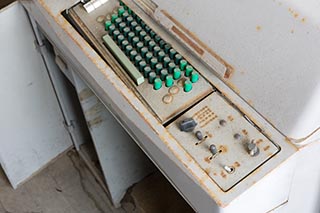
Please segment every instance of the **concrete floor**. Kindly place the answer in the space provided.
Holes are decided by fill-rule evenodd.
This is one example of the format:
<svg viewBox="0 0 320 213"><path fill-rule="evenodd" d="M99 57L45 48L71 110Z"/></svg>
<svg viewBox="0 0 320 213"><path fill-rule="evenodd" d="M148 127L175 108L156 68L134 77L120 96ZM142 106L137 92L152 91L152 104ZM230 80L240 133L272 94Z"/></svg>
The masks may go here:
<svg viewBox="0 0 320 213"><path fill-rule="evenodd" d="M0 167L0 213L124 213L128 212L141 213L160 213L164 212L168 213L181 212L187 213L194 212L162 175L158 172L148 177L144 180L132 187L127 194L122 204L122 208L116 209L112 206L108 198L96 180L75 151L71 151L61 157L21 186L17 190L13 190Z"/></svg>

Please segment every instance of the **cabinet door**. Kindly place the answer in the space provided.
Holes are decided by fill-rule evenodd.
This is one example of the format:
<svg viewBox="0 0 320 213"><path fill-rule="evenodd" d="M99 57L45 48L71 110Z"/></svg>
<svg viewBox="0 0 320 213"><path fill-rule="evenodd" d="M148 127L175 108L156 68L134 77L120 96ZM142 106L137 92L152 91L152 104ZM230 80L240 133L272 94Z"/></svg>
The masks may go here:
<svg viewBox="0 0 320 213"><path fill-rule="evenodd" d="M8 178L14 188L27 179L61 153L73 145L68 133L64 125L64 119L58 102L44 63L41 55L37 50L35 43L35 38L27 15L20 3L15 3L0 11L0 121L0 163Z"/></svg>

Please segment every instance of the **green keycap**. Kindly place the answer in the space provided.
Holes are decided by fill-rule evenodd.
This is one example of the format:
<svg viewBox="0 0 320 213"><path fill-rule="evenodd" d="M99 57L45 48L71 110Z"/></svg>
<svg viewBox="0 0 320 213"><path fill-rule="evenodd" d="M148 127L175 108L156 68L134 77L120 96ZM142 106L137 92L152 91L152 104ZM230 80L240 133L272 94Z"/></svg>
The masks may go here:
<svg viewBox="0 0 320 213"><path fill-rule="evenodd" d="M142 31L142 27L140 26L136 26L134 30L137 36L138 34L138 37L141 31Z"/></svg>
<svg viewBox="0 0 320 213"><path fill-rule="evenodd" d="M139 71L142 72L144 71L144 69L147 65L145 61L143 60L139 62Z"/></svg>
<svg viewBox="0 0 320 213"><path fill-rule="evenodd" d="M120 47L122 43L125 39L125 37L124 36L120 34L117 38L117 42L119 45Z"/></svg>
<svg viewBox="0 0 320 213"><path fill-rule="evenodd" d="M135 36L136 35L132 32L131 31L128 35L128 41L131 42L132 42L132 40Z"/></svg>
<svg viewBox="0 0 320 213"><path fill-rule="evenodd" d="M160 47L163 48L164 48L164 47L166 44L167 43L163 40L160 40L159 43Z"/></svg>
<svg viewBox="0 0 320 213"><path fill-rule="evenodd" d="M176 80L180 78L181 76L181 70L179 68L175 68L173 72L173 76L174 80Z"/></svg>
<svg viewBox="0 0 320 213"><path fill-rule="evenodd" d="M129 43L127 40L123 40L121 44L121 46L122 50L126 50L126 46L130 44Z"/></svg>
<svg viewBox="0 0 320 213"><path fill-rule="evenodd" d="M186 92L190 92L192 89L192 84L190 80L186 80L184 83L184 91Z"/></svg>
<svg viewBox="0 0 320 213"><path fill-rule="evenodd" d="M138 52L141 52L141 50L144 46L145 45L141 42L139 42L136 44L136 48Z"/></svg>
<svg viewBox="0 0 320 213"><path fill-rule="evenodd" d="M163 60L163 64L165 68L167 68L171 60L169 57L165 56Z"/></svg>
<svg viewBox="0 0 320 213"><path fill-rule="evenodd" d="M169 73L173 73L173 72L175 68L175 63L171 62L168 64L168 69Z"/></svg>
<svg viewBox="0 0 320 213"><path fill-rule="evenodd" d="M144 45L145 43L146 47L151 40L151 37L147 35L147 36L144 37Z"/></svg>
<svg viewBox="0 0 320 213"><path fill-rule="evenodd" d="M141 18L137 16L136 15L136 20L139 24L141 22Z"/></svg>
<svg viewBox="0 0 320 213"><path fill-rule="evenodd" d="M132 40L132 43L133 47L137 47L136 46L140 40L139 39L136 35Z"/></svg>
<svg viewBox="0 0 320 213"><path fill-rule="evenodd" d="M122 16L124 19L125 21L126 19L129 15L129 13L125 11L122 15Z"/></svg>
<svg viewBox="0 0 320 213"><path fill-rule="evenodd" d="M160 51L158 54L158 60L162 62L165 56L165 52L164 51Z"/></svg>
<svg viewBox="0 0 320 213"><path fill-rule="evenodd" d="M162 86L162 80L158 78L157 78L155 79L154 80L154 87L152 87L156 90L159 90Z"/></svg>
<svg viewBox="0 0 320 213"><path fill-rule="evenodd" d="M185 71L185 76L188 77L190 76L193 70L193 67L191 65L187 65Z"/></svg>
<svg viewBox="0 0 320 213"><path fill-rule="evenodd" d="M112 25L112 22L108 20L108 21L105 22L105 30L108 31L110 26Z"/></svg>
<svg viewBox="0 0 320 213"><path fill-rule="evenodd" d="M126 27L126 23L125 22L121 22L119 25L119 28L121 32L124 32L124 30Z"/></svg>
<svg viewBox="0 0 320 213"><path fill-rule="evenodd" d="M125 4L121 1L119 1L120 6L125 6Z"/></svg>
<svg viewBox="0 0 320 213"><path fill-rule="evenodd" d="M149 77L149 80L148 78L149 83L153 83L153 80L157 77L155 76L157 75L153 76L150 77L151 71L152 71L150 67L148 66L147 65L144 69L144 72L143 73L145 78L148 77Z"/></svg>
<svg viewBox="0 0 320 213"><path fill-rule="evenodd" d="M155 80L157 75L156 74L155 72L150 72L148 76L148 81L150 84L154 83L154 79ZM149 66L150 70L151 70L151 69Z"/></svg>
<svg viewBox="0 0 320 213"><path fill-rule="evenodd" d="M134 48L130 45L127 45L125 49L125 53L128 57L130 54L130 53L133 49Z"/></svg>
<svg viewBox="0 0 320 213"><path fill-rule="evenodd" d="M147 35L146 31L142 30L139 34L139 37L141 41L144 41L144 39ZM150 37L150 39L151 39L151 38Z"/></svg>
<svg viewBox="0 0 320 213"><path fill-rule="evenodd" d="M123 16L124 12L125 14L125 9L122 7L121 6L118 10L118 14L120 17Z"/></svg>
<svg viewBox="0 0 320 213"><path fill-rule="evenodd" d="M136 50L132 50L130 53L130 60L133 61L134 61L134 60L137 55L137 51Z"/></svg>
<svg viewBox="0 0 320 213"><path fill-rule="evenodd" d="M154 38L155 42L158 42L156 43L160 42L161 38L159 35L156 35Z"/></svg>
<svg viewBox="0 0 320 213"><path fill-rule="evenodd" d="M142 60L142 57L139 55L137 55L134 59L135 64L137 67Z"/></svg>
<svg viewBox="0 0 320 213"><path fill-rule="evenodd" d="M157 74L161 74L160 73L163 68L162 64L161 63L157 63L159 64L156 64L155 69Z"/></svg>
<svg viewBox="0 0 320 213"><path fill-rule="evenodd" d="M177 51L175 49L171 48L169 51L169 55L171 59L174 59L176 54L177 54Z"/></svg>
<svg viewBox="0 0 320 213"><path fill-rule="evenodd" d="M122 23L122 19L120 18L116 18L118 19L114 19L116 20L114 21L116 26L119 27L120 23Z"/></svg>
<svg viewBox="0 0 320 213"><path fill-rule="evenodd" d="M147 63L150 63L151 60L153 56L154 55L150 52L146 53L146 56L145 56Z"/></svg>
<svg viewBox="0 0 320 213"><path fill-rule="evenodd" d="M150 27L146 25L144 28L147 33L148 33L152 30L151 29Z"/></svg>
<svg viewBox="0 0 320 213"><path fill-rule="evenodd" d="M147 26L144 21L141 20L140 25L143 29L144 28Z"/></svg>
<svg viewBox="0 0 320 213"><path fill-rule="evenodd" d="M151 40L148 44L150 52L151 51L153 50L153 49L156 45L155 41Z"/></svg>
<svg viewBox="0 0 320 213"><path fill-rule="evenodd" d="M129 14L132 14L133 13L131 9L129 7L127 10Z"/></svg>
<svg viewBox="0 0 320 213"><path fill-rule="evenodd" d="M155 67L158 62L157 58L153 57L150 61L151 68L154 69L155 69Z"/></svg>
<svg viewBox="0 0 320 213"><path fill-rule="evenodd" d="M116 29L115 25L111 24L113 25L109 26L109 35L112 36L114 31L116 30Z"/></svg>
<svg viewBox="0 0 320 213"><path fill-rule="evenodd" d="M132 21L130 25L131 30L134 30L137 25L138 25L136 21Z"/></svg>
<svg viewBox="0 0 320 213"><path fill-rule="evenodd" d="M171 45L170 44L166 44L164 47L165 54L166 52L168 55L171 48Z"/></svg>
<svg viewBox="0 0 320 213"><path fill-rule="evenodd" d="M156 57L158 54L161 50L162 49L158 46L156 46L153 48L153 52Z"/></svg>
<svg viewBox="0 0 320 213"><path fill-rule="evenodd" d="M185 61L184 59L180 61L180 68L181 70L185 70L185 69L187 65L188 64L186 60Z"/></svg>
<svg viewBox="0 0 320 213"><path fill-rule="evenodd" d="M128 16L126 20L127 25L131 26L130 25L132 21L133 23L133 19L134 20L132 16Z"/></svg>
<svg viewBox="0 0 320 213"><path fill-rule="evenodd" d="M147 47L143 47L141 50L141 53L142 57L146 57L147 51L148 53L148 48Z"/></svg>
<svg viewBox="0 0 320 213"><path fill-rule="evenodd" d="M180 54L176 54L175 56L175 60L174 58L176 64L179 65L180 64L180 60L182 60L182 56Z"/></svg>
<svg viewBox="0 0 320 213"><path fill-rule="evenodd" d="M128 37L128 35L130 32L130 28L129 27L125 27L123 30L123 35L124 33L125 37Z"/></svg>
<svg viewBox="0 0 320 213"><path fill-rule="evenodd" d="M168 87L169 87L173 86L174 82L173 77L171 76L166 76L165 81L165 86Z"/></svg>
<svg viewBox="0 0 320 213"><path fill-rule="evenodd" d="M117 38L120 34L119 30L115 30L114 32L113 30L113 40L116 41L117 41Z"/></svg>
<svg viewBox="0 0 320 213"><path fill-rule="evenodd" d="M115 20L119 17L118 16L117 14L112 14L111 19L111 20L114 24Z"/></svg>
<svg viewBox="0 0 320 213"><path fill-rule="evenodd" d="M192 83L196 83L199 79L199 75L196 71L192 71L191 75L190 80Z"/></svg>
<svg viewBox="0 0 320 213"><path fill-rule="evenodd" d="M149 33L152 39L153 38L157 35L156 34L152 29Z"/></svg>
<svg viewBox="0 0 320 213"><path fill-rule="evenodd" d="M167 69L162 69L160 73L160 77L162 81L163 80L164 81L168 75L168 73Z"/></svg>

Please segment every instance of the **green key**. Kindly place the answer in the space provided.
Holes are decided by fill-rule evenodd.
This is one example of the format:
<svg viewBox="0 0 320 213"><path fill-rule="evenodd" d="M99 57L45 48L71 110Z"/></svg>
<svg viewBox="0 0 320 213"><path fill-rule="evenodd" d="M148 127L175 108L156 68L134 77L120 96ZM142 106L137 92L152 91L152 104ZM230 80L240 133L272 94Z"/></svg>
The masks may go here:
<svg viewBox="0 0 320 213"><path fill-rule="evenodd" d="M174 58L177 53L178 52L174 49L172 47L169 51L169 55L171 59L175 59Z"/></svg>
<svg viewBox="0 0 320 213"><path fill-rule="evenodd" d="M138 37L141 31L142 31L142 27L140 26L136 26L134 30L137 36L138 34Z"/></svg>
<svg viewBox="0 0 320 213"><path fill-rule="evenodd" d="M160 47L163 48L164 48L164 47L166 44L167 43L163 40L160 40L159 43Z"/></svg>
<svg viewBox="0 0 320 213"><path fill-rule="evenodd" d="M153 56L154 55L150 52L146 53L146 56L145 56L147 63L150 63L151 60Z"/></svg>
<svg viewBox="0 0 320 213"><path fill-rule="evenodd" d="M138 24L136 21L132 21L130 25L131 30L134 30L135 28Z"/></svg>
<svg viewBox="0 0 320 213"><path fill-rule="evenodd" d="M119 1L120 6L125 6L125 4L121 1Z"/></svg>
<svg viewBox="0 0 320 213"><path fill-rule="evenodd" d="M149 72L148 78L148 82L151 84L154 83L154 79L155 80L157 75L156 74L155 72ZM149 69L151 70L150 66Z"/></svg>
<svg viewBox="0 0 320 213"><path fill-rule="evenodd" d="M156 43L160 42L161 38L159 35L156 35L154 38L155 42L158 42Z"/></svg>
<svg viewBox="0 0 320 213"><path fill-rule="evenodd" d="M188 77L190 76L193 70L193 67L191 65L187 65L186 68L185 72L185 76Z"/></svg>
<svg viewBox="0 0 320 213"><path fill-rule="evenodd" d="M169 87L173 86L174 82L173 77L171 76L166 76L165 81L165 86L168 87Z"/></svg>
<svg viewBox="0 0 320 213"><path fill-rule="evenodd" d="M136 18L136 21L139 23L141 23L141 19L138 15Z"/></svg>
<svg viewBox="0 0 320 213"><path fill-rule="evenodd" d="M140 40L139 39L136 35L132 40L132 43L133 47L137 47L136 46Z"/></svg>
<svg viewBox="0 0 320 213"><path fill-rule="evenodd" d="M181 76L181 70L179 68L175 68L173 72L173 76L174 80L176 80L180 78Z"/></svg>
<svg viewBox="0 0 320 213"><path fill-rule="evenodd" d="M149 66L147 66L144 68L144 72L143 73L145 78L149 76L149 80L148 78L149 83L153 83L153 81L156 77L155 75L153 79L153 77L150 78L149 74L150 75L152 70L151 69ZM152 82L149 81L153 80L152 81Z"/></svg>
<svg viewBox="0 0 320 213"><path fill-rule="evenodd" d="M148 44L150 52L151 51L153 50L153 49L156 45L155 41L151 40Z"/></svg>
<svg viewBox="0 0 320 213"><path fill-rule="evenodd" d="M110 26L112 25L112 22L108 20L108 21L105 22L105 30L108 31Z"/></svg>
<svg viewBox="0 0 320 213"><path fill-rule="evenodd" d="M138 66L141 61L142 61L142 57L139 55L137 55L134 59L136 67L137 66Z"/></svg>
<svg viewBox="0 0 320 213"><path fill-rule="evenodd" d="M180 54L176 54L175 56L175 60L174 58L176 64L179 65L180 61L181 59L182 61L182 56Z"/></svg>
<svg viewBox="0 0 320 213"><path fill-rule="evenodd" d="M125 49L125 53L127 56L131 54L130 53L133 49L134 48L130 45L127 45Z"/></svg>
<svg viewBox="0 0 320 213"><path fill-rule="evenodd" d="M157 63L159 64L156 64L155 69L156 69L156 73L159 74L160 74L160 73L163 68L162 64L161 63Z"/></svg>
<svg viewBox="0 0 320 213"><path fill-rule="evenodd" d="M147 35L147 33L143 30L139 33L139 37L141 41L144 41L144 39ZM150 37L150 39L151 39L151 38Z"/></svg>
<svg viewBox="0 0 320 213"><path fill-rule="evenodd" d="M164 47L165 54L166 52L168 54L171 48L171 45L170 44L166 44Z"/></svg>
<svg viewBox="0 0 320 213"><path fill-rule="evenodd" d="M168 69L169 73L173 73L173 72L175 68L175 63L171 62L168 64Z"/></svg>
<svg viewBox="0 0 320 213"><path fill-rule="evenodd" d="M161 50L162 49L158 46L156 46L153 48L153 52L156 57L158 54Z"/></svg>
<svg viewBox="0 0 320 213"><path fill-rule="evenodd" d="M164 67L167 68L171 60L169 57L165 56L163 60Z"/></svg>
<svg viewBox="0 0 320 213"><path fill-rule="evenodd" d="M192 84L190 80L186 80L184 83L184 91L186 92L190 92L192 89Z"/></svg>
<svg viewBox="0 0 320 213"><path fill-rule="evenodd" d="M136 44L136 48L138 52L141 52L141 50L144 46L145 45L141 42L139 42Z"/></svg>
<svg viewBox="0 0 320 213"><path fill-rule="evenodd" d="M119 25L119 28L121 32L124 32L124 30L126 27L126 23L125 22L121 22Z"/></svg>
<svg viewBox="0 0 320 213"><path fill-rule="evenodd" d="M128 16L126 20L127 25L130 25L132 21L133 23L133 19L134 20L132 16Z"/></svg>
<svg viewBox="0 0 320 213"><path fill-rule="evenodd" d="M120 23L122 23L122 19L120 18L118 18L114 21L116 26L119 27Z"/></svg>
<svg viewBox="0 0 320 213"><path fill-rule="evenodd" d="M115 25L111 24L113 25L109 26L109 35L112 36L114 31L116 30L116 29Z"/></svg>
<svg viewBox="0 0 320 213"><path fill-rule="evenodd" d="M145 43L146 47L151 40L151 37L149 36L145 36L144 39L144 45Z"/></svg>
<svg viewBox="0 0 320 213"><path fill-rule="evenodd" d="M167 69L162 69L160 73L160 76L161 80L165 80L168 75L168 73Z"/></svg>
<svg viewBox="0 0 320 213"><path fill-rule="evenodd" d="M147 33L148 33L152 30L151 29L150 27L146 25L144 28Z"/></svg>
<svg viewBox="0 0 320 213"><path fill-rule="evenodd" d="M182 59L180 62L180 68L181 70L185 70L185 69L187 65L188 64L186 60Z"/></svg>
<svg viewBox="0 0 320 213"><path fill-rule="evenodd" d="M139 63L139 71L142 72L144 71L144 69L147 65L145 61L143 60L142 59Z"/></svg>
<svg viewBox="0 0 320 213"><path fill-rule="evenodd" d="M128 35L130 32L130 28L129 27L125 27L123 30L123 34L127 37L128 37Z"/></svg>
<svg viewBox="0 0 320 213"><path fill-rule="evenodd" d="M157 58L153 57L150 61L151 67L153 69L155 69L155 67L158 62Z"/></svg>
<svg viewBox="0 0 320 213"><path fill-rule="evenodd" d="M160 51L158 54L158 60L162 62L165 56L165 52L164 51Z"/></svg>
<svg viewBox="0 0 320 213"><path fill-rule="evenodd" d="M152 30L149 32L152 39L153 38L156 36L156 33Z"/></svg>
<svg viewBox="0 0 320 213"><path fill-rule="evenodd" d="M128 38L129 42L132 42L132 40L135 36L134 32L131 32L128 34Z"/></svg>
<svg viewBox="0 0 320 213"><path fill-rule="evenodd" d="M132 14L133 13L131 9L129 8L127 9L129 14Z"/></svg>
<svg viewBox="0 0 320 213"><path fill-rule="evenodd" d="M137 55L137 51L136 50L132 50L130 53L130 60L133 61L134 61L134 60Z"/></svg>
<svg viewBox="0 0 320 213"><path fill-rule="evenodd" d="M148 53L148 48L147 47L143 47L141 50L141 53L142 57L146 57L147 51Z"/></svg>
<svg viewBox="0 0 320 213"><path fill-rule="evenodd" d="M122 50L125 50L127 45L129 45L129 42L127 40L123 40L121 44L121 45Z"/></svg>
<svg viewBox="0 0 320 213"><path fill-rule="evenodd" d="M117 42L119 45L120 47L122 43L125 39L125 37L124 36L120 34L117 38Z"/></svg>
<svg viewBox="0 0 320 213"><path fill-rule="evenodd" d="M154 80L154 90L158 90L162 87L162 83L161 79L157 78L155 79Z"/></svg>
<svg viewBox="0 0 320 213"><path fill-rule="evenodd" d="M120 34L119 30L115 30L114 32L113 30L113 40L116 41L117 41L117 38Z"/></svg>
<svg viewBox="0 0 320 213"><path fill-rule="evenodd" d="M199 75L196 71L192 71L190 80L191 80L192 83L196 83L199 79Z"/></svg>
<svg viewBox="0 0 320 213"><path fill-rule="evenodd" d="M120 17L123 16L124 12L125 14L125 9L122 7L121 6L118 10L118 14Z"/></svg>
<svg viewBox="0 0 320 213"><path fill-rule="evenodd" d="M144 28L147 26L144 21L141 20L140 25L143 29Z"/></svg>
<svg viewBox="0 0 320 213"><path fill-rule="evenodd" d="M118 16L117 14L112 14L111 19L111 20L114 24L115 20L119 17Z"/></svg>

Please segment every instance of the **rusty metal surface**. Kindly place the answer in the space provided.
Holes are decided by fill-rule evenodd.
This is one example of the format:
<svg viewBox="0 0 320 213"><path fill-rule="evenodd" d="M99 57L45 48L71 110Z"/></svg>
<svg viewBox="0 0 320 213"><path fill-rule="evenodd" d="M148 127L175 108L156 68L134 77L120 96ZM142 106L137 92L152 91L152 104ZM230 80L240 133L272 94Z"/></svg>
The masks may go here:
<svg viewBox="0 0 320 213"><path fill-rule="evenodd" d="M74 5L75 1L64 1L60 0L54 2L47 0L22 1L28 12L32 14L55 45L59 49L65 54L65 57L73 63L77 72L86 82L103 103L126 129L135 140L138 145L142 148L176 188L197 211L206 212L220 209L220 207L237 206L236 200L242 200L244 204L249 204L247 199L242 199L244 195L253 197L259 189L263 190L267 180L282 171L281 169L285 163L292 161L291 157L297 150L286 138L277 131L248 105L217 77L212 73L205 73L206 78L213 84L248 116L254 121L271 140L276 141L281 146L282 151L271 159L262 167L242 181L233 189L226 193L222 191L181 146L168 132L141 101L121 80L65 19L61 14L61 11ZM140 9L132 2L127 2L136 12ZM188 54L188 60L197 61L192 54ZM267 194L261 194L260 199L263 200L269 198ZM196 68L199 70L207 68L199 63ZM254 186L248 188L248 185Z"/></svg>

